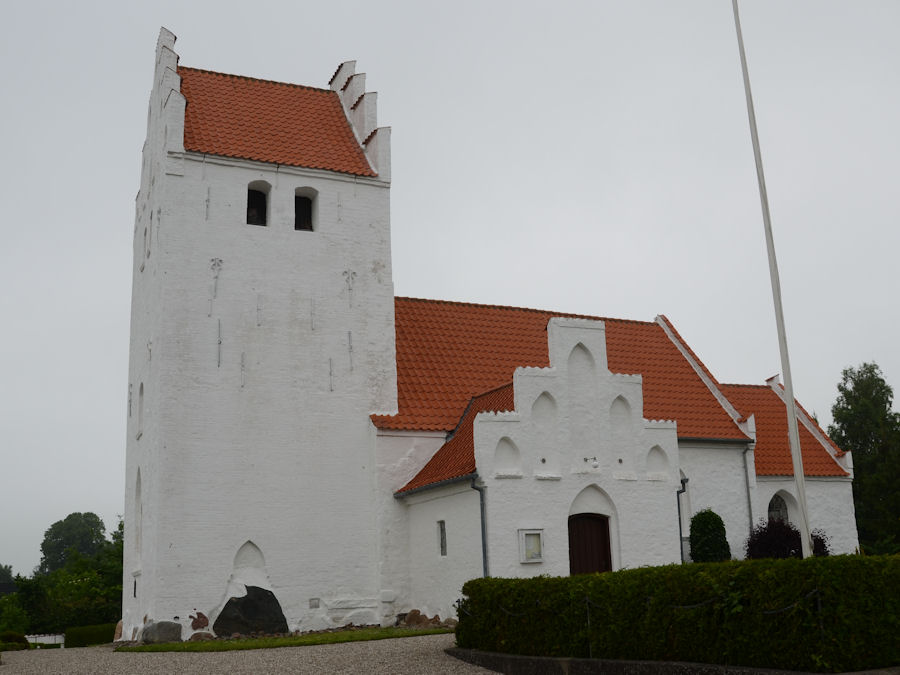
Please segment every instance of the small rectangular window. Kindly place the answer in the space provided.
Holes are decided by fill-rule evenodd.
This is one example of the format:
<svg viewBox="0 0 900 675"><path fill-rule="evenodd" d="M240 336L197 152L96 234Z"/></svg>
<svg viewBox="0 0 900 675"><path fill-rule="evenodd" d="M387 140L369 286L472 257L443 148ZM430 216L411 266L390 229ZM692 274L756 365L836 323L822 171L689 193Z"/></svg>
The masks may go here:
<svg viewBox="0 0 900 675"><path fill-rule="evenodd" d="M250 188L252 189L248 189L247 208L247 224L265 226L267 223L267 196L265 192Z"/></svg>
<svg viewBox="0 0 900 675"><path fill-rule="evenodd" d="M539 563L543 562L542 530L538 529L518 529L520 560L521 563Z"/></svg>
<svg viewBox="0 0 900 675"><path fill-rule="evenodd" d="M439 547L440 555L445 557L447 554L447 547L446 528L444 519L439 521L437 521L438 527Z"/></svg>
<svg viewBox="0 0 900 675"><path fill-rule="evenodd" d="M296 195L295 198L295 222L294 229L298 231L313 231L312 214L312 200L308 197Z"/></svg>

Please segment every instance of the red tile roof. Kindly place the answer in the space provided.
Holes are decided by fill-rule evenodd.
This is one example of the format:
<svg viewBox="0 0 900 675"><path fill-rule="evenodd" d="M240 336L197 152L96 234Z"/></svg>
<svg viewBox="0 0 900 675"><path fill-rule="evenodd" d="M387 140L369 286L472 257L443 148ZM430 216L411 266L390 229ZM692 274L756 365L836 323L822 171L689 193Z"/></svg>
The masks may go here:
<svg viewBox="0 0 900 675"><path fill-rule="evenodd" d="M187 101L185 117L184 145L185 150L285 165L327 170L362 176L375 176L345 114L337 93L333 91L213 72L179 66L178 73L182 77L181 90Z"/></svg>
<svg viewBox="0 0 900 675"><path fill-rule="evenodd" d="M372 416L377 427L386 429L429 430L451 431L456 425L471 398L477 394L510 383L515 369L521 366L545 367L549 365L546 326L552 317L600 318L529 309L404 298L395 298L395 312L399 413L392 416ZM741 440L747 439L657 323L614 319L601 319L605 322L609 370L615 373L643 375L644 418L678 420L678 436Z"/></svg>
<svg viewBox="0 0 900 675"><path fill-rule="evenodd" d="M458 425L455 433L451 439L445 443L417 475L397 492L404 493L422 487L472 474L476 471L474 452L473 422L476 415L481 412L488 411L500 412L514 410L514 395L512 383L474 397L471 401Z"/></svg>
<svg viewBox="0 0 900 675"><path fill-rule="evenodd" d="M513 410L512 374L518 366L549 366L546 325L553 316L603 320L606 328L608 370L614 373L642 374L645 419L676 419L679 438L748 440L658 323L583 316L520 308L404 298L395 298L399 414L391 416L376 415L371 419L381 429L432 430L454 431L452 436L399 494L475 473L473 422L478 412ZM720 385L665 317L663 319L704 373L744 417L755 414L757 431L756 466L758 475L792 475L784 402L766 385ZM813 476L843 476L848 475L804 426L800 430L805 474Z"/></svg>
<svg viewBox="0 0 900 675"><path fill-rule="evenodd" d="M745 385L725 384L720 387L734 406L745 416L755 414L757 437L755 456L756 474L764 476L793 476L793 470L788 433L786 407L782 399L768 385ZM804 474L810 476L845 476L849 475L836 461L825 448L806 428L801 422L799 426L800 443ZM800 410L798 417L806 413Z"/></svg>

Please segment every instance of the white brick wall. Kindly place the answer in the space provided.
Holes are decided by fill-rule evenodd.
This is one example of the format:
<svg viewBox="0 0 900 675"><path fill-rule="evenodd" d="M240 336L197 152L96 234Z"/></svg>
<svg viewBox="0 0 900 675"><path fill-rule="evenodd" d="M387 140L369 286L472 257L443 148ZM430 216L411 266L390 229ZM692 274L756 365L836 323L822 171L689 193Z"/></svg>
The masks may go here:
<svg viewBox="0 0 900 675"><path fill-rule="evenodd" d="M263 552L269 580L292 629L379 621L378 515L376 510L375 431L367 416L372 412L397 410L389 224L389 185L383 181L184 153L172 144L184 109L179 100L170 47L164 34L150 116L136 231L130 382L133 393L144 383L143 434L137 439L134 409L129 423L126 509L125 636L148 619L184 621L195 608L210 615L222 602L237 550L249 539ZM270 184L268 226L246 225L247 185L259 179ZM293 230L293 201L296 188L316 190L316 232ZM143 514L141 555L135 549L135 477L140 467ZM148 212L153 213L150 257L144 250L143 227L149 224ZM139 570L137 599L133 597L133 574Z"/></svg>

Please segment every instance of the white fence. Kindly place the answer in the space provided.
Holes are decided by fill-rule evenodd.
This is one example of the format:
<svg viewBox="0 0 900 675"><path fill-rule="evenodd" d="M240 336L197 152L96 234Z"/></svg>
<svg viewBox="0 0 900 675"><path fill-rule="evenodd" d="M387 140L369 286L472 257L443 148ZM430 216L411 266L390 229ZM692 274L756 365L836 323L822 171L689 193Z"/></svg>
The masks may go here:
<svg viewBox="0 0 900 675"><path fill-rule="evenodd" d="M25 636L29 643L38 645L45 644L59 644L63 649L65 645L65 638L64 634L34 634Z"/></svg>

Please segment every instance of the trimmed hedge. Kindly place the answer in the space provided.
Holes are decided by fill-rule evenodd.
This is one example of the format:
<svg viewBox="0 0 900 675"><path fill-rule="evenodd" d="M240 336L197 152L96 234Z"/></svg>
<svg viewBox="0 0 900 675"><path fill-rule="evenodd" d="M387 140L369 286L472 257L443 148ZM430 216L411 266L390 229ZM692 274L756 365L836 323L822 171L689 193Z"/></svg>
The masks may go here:
<svg viewBox="0 0 900 675"><path fill-rule="evenodd" d="M65 644L66 648L75 647L82 647L100 644L112 643L115 633L116 623L93 625L68 628L65 632Z"/></svg>
<svg viewBox="0 0 900 675"><path fill-rule="evenodd" d="M456 633L459 646L487 651L539 656L678 661L822 672L851 671L900 665L900 556L865 557L840 556L825 558L741 561L641 568L604 574L522 579L475 579L464 584Z"/></svg>

